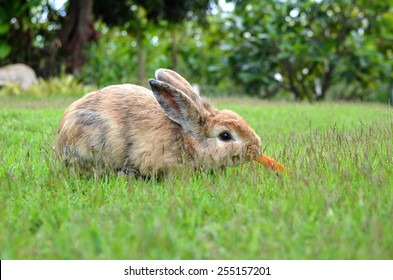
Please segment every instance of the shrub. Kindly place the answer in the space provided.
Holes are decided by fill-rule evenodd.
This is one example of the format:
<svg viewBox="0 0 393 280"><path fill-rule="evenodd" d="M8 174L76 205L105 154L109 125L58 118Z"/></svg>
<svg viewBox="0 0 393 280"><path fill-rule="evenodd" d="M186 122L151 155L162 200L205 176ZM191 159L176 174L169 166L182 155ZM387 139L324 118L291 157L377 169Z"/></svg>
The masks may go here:
<svg viewBox="0 0 393 280"><path fill-rule="evenodd" d="M46 80L39 78L37 83L33 85L28 89L24 90L17 84L8 84L0 89L0 96L14 96L23 95L39 97L45 97L55 95L80 95L92 91L96 88L90 85L85 85L81 83L72 75L60 75L62 76L50 78L51 79Z"/></svg>

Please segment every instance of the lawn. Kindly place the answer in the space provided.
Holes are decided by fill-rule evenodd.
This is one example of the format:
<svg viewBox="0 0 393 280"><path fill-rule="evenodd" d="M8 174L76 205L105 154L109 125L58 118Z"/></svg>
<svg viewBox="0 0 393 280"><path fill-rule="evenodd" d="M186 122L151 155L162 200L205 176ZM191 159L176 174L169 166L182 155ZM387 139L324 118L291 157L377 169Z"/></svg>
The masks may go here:
<svg viewBox="0 0 393 280"><path fill-rule="evenodd" d="M64 110L76 97L51 97L44 99L21 97L0 97L0 259L393 259L393 111L386 106L371 104L324 103L320 104L286 103L272 103L247 99L213 99L218 108L229 108L241 114L255 129L262 139L264 152L292 169L294 175L277 175L254 163L229 169L217 174L191 173L186 170L161 182L138 180L126 177L82 178L69 173L55 159L52 150L57 127Z"/></svg>

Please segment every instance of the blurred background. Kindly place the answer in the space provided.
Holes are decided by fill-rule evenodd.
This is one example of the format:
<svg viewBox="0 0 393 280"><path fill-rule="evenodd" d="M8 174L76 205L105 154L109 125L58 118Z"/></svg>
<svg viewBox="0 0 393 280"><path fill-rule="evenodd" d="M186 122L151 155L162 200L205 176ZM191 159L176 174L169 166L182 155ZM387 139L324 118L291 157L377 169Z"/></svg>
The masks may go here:
<svg viewBox="0 0 393 280"><path fill-rule="evenodd" d="M188 79L203 94L210 96L223 96L242 95L279 100L307 100L311 102L323 100L354 100L388 102L393 98L393 0L302 0L242 0L119 0L115 1L99 0L0 0L0 67L21 62L34 70L41 86L34 94L55 94L62 91L84 91L85 86L98 87L121 83L134 83L145 85L156 69L164 67L173 69ZM30 92L15 85L3 83L1 93L10 95ZM0 68L0 79L11 75L13 70Z"/></svg>

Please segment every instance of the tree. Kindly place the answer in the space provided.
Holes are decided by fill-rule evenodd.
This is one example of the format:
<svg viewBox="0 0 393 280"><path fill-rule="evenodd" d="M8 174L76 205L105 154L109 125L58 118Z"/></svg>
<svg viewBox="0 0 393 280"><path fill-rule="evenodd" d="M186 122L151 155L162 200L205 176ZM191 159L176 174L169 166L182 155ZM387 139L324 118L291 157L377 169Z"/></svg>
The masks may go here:
<svg viewBox="0 0 393 280"><path fill-rule="evenodd" d="M146 32L154 26L159 26L164 27L169 36L172 38L171 45L171 53L172 63L171 68L177 69L178 53L179 47L176 29L181 28L180 24L187 20L205 22L206 14L210 7L211 3L216 2L216 0L185 0L181 1L165 0L138 0L120 1L112 2L110 11L108 11L107 5L107 1L103 0L95 0L94 13L104 22L110 26L120 26L126 30L136 38L137 47L138 75L138 79L141 84L145 81L146 71L146 52L145 48L146 42Z"/></svg>
<svg viewBox="0 0 393 280"><path fill-rule="evenodd" d="M65 15L61 14L53 8L50 1L46 0L17 0L15 1L2 1L0 11L0 35L3 35L2 42L0 45L0 54L4 60L3 63L12 63L21 62L31 65L41 75L45 77L57 74L64 60L66 63L66 71L73 73L78 73L85 59L82 51L88 42L97 37L92 27L93 20L91 12L93 0L82 1L74 0L69 0Z"/></svg>
<svg viewBox="0 0 393 280"><path fill-rule="evenodd" d="M355 90L370 87L374 79L386 77L386 67L392 67L391 63L387 63L387 51L382 52L378 46L382 43L392 51L391 37L393 33L390 28L389 32L382 33L381 29L384 25L386 30L390 26L383 21L387 14L392 15L391 5L386 1L359 1L343 0L335 1L331 0L321 1L281 1L267 0L262 2L252 0L250 1L237 1L234 17L230 19L229 31L234 38L231 43L234 47L234 51L229 55L233 78L244 85L248 93L256 95L260 93L261 87L266 96L274 95L280 89L291 93L297 99L319 100L325 98L328 91L332 85L340 80L348 85L356 84Z"/></svg>
<svg viewBox="0 0 393 280"><path fill-rule="evenodd" d="M203 19L213 0L184 1L156 0L143 1L139 0L106 1L100 0L68 0L62 13L54 9L49 0L21 0L9 1L1 0L0 19L0 56L3 60L2 63L24 62L32 66L41 74L45 76L57 74L61 65L54 63L59 61L64 64L67 72L78 74L82 66L87 59L84 54L86 46L91 42L98 40L99 35L94 28L94 21L99 18L110 26L121 26L137 38L138 45L139 77L144 80L145 72L144 57L145 31L152 25L156 25L165 20L169 25L182 23L185 19Z"/></svg>
<svg viewBox="0 0 393 280"><path fill-rule="evenodd" d="M67 14L62 23L61 28L58 33L58 38L59 38L65 59L66 71L76 75L80 72L81 68L86 61L84 54L84 50L89 42L93 42L98 40L98 33L94 30L93 7L93 0L85 0L81 1L77 0L69 0L69 4Z"/></svg>
<svg viewBox="0 0 393 280"><path fill-rule="evenodd" d="M35 34L32 29L41 29L40 25L33 17L32 9L36 9L37 13L41 12L37 8L39 1L29 1L25 0L13 1L0 0L0 59L2 59L3 63L24 62L31 62L34 58L34 53L30 51L32 48ZM43 37L47 34L43 33Z"/></svg>

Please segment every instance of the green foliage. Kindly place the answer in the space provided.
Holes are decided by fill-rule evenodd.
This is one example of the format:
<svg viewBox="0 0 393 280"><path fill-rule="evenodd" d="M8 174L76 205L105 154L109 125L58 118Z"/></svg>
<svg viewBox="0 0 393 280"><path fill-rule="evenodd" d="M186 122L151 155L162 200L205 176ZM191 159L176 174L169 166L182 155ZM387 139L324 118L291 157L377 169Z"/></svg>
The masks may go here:
<svg viewBox="0 0 393 280"><path fill-rule="evenodd" d="M87 64L78 78L82 81L100 86L126 82L145 84L157 68L168 67L178 71L193 83L198 83L203 92L218 94L228 92L240 93L244 90L246 94L267 98L306 99L310 101L323 99L380 100L385 102L390 94L393 77L393 1L314 0L298 1L253 0L239 1L226 1L234 6L234 11L223 11L217 0L179 1L154 0L144 1L133 0L113 1L109 10L107 1L94 0L95 29L102 33L97 45L91 44L87 51ZM24 62L33 67L40 76L48 77L62 69L65 63L63 59L65 44L61 44L58 37L67 9L55 10L49 0L28 1L2 1L0 12L0 54L1 64Z"/></svg>
<svg viewBox="0 0 393 280"><path fill-rule="evenodd" d="M60 69L59 61L55 61L56 51L59 46L56 40L56 33L59 28L61 18L57 12L52 7L49 0L35 0L27 1L20 0L16 1L2 1L0 4L0 52L1 66L13 63L24 63L34 68L36 72L43 76L47 76L56 68Z"/></svg>
<svg viewBox="0 0 393 280"><path fill-rule="evenodd" d="M129 1L117 2L111 11L107 13L106 4L102 1L95 2L95 12L105 23L98 22L97 29L102 31L102 36L98 46L92 46L89 51L89 60L93 62L85 67L82 74L82 80L96 83L102 85L117 83L125 81L140 84L146 84L147 78L152 76L155 70L161 67L165 67L180 71L187 76L197 74L194 81L205 83L213 76L209 72L218 72L219 68L215 66L211 67L207 64L211 58L217 59L220 52L212 52L208 49L212 43L201 37L203 33L207 34L202 26L207 17L206 13L213 1L197 1ZM107 72L100 76L93 71L97 68ZM186 23L185 19L193 19ZM101 67L110 65L110 68ZM112 26L109 30L107 26ZM128 13L128 17L124 16Z"/></svg>
<svg viewBox="0 0 393 280"><path fill-rule="evenodd" d="M35 99L35 109L20 108L23 98L0 98L0 144L3 148L0 153L0 259L393 259L392 217L393 213L393 179L391 175L393 124L392 110L385 107L368 104L320 104L313 106L307 104L263 103L256 100L241 99L213 100L221 107L234 109L244 116L262 137L266 153L292 168L295 175L291 177L277 176L253 163L214 174L184 172L162 182L142 181L124 177L84 178L71 174L57 162L51 150L59 121L67 104L73 100L63 98Z"/></svg>
<svg viewBox="0 0 393 280"><path fill-rule="evenodd" d="M356 87L357 94L363 90L362 94L375 88L378 80L387 81L392 78L392 36L391 19L393 12L391 4L386 1L353 1L349 0L331 1L277 1L272 0L263 2L257 1L237 1L234 18L230 18L231 25L228 30L232 35L233 39L231 43L234 47L229 54L234 79L245 85L247 92L256 95L263 94L267 96L273 95L280 89L292 94L298 99L323 99L332 85L338 82L343 82L347 85Z"/></svg>
<svg viewBox="0 0 393 280"><path fill-rule="evenodd" d="M9 23L4 20L5 16L5 10L1 9L0 10L0 38L4 38L2 37L9 31L10 27ZM2 40L0 42L0 59L2 59L6 58L9 54L11 50L11 47L7 43Z"/></svg>
<svg viewBox="0 0 393 280"><path fill-rule="evenodd" d="M183 23L182 28L170 28L168 22L160 21L161 28L159 29L147 25L144 34L144 46L146 70L146 75L140 83L138 79L138 46L136 38L125 28L109 28L103 23L97 23L95 27L103 33L99 42L90 46L88 50L89 63L85 65L79 77L84 82L88 84L94 84L99 87L121 83L135 83L147 86L147 79L153 77L155 71L159 68L170 68L175 69L185 77L189 79L191 83L196 83L204 85L214 85L216 90L228 91L232 85L228 78L229 72L225 67L225 58L224 51L219 48L220 42L220 22L209 17L210 28L206 29L194 22ZM215 48L214 52L210 51Z"/></svg>
<svg viewBox="0 0 393 280"><path fill-rule="evenodd" d="M387 101L389 81L393 79L392 68L393 54L391 41L393 32L391 26L392 14L391 5L387 2L375 1L370 6L367 2L337 1L308 1L237 1L234 12L224 12L218 7L213 14L207 16L208 25L204 26L193 20L176 26L161 19L155 26L143 22L143 55L138 42L137 30L129 29L127 24L120 28L112 29L105 33L97 46L91 47L89 54L93 62L86 67L82 80L104 85L121 82L135 82L144 84L157 68L168 67L176 70L193 82L202 85L202 90L208 94L231 92L241 92L243 88L247 94L265 97L290 94L297 99L307 99L311 101L327 98ZM146 18L149 12L147 8L141 18ZM141 58L145 62L141 66Z"/></svg>
<svg viewBox="0 0 393 280"><path fill-rule="evenodd" d="M37 83L33 84L31 87L26 90L22 89L18 84L8 84L0 89L0 96L24 96L45 97L55 95L55 96L62 95L78 95L85 94L94 90L95 87L88 85L83 84L79 82L75 77L71 75L67 75L63 74L63 75L46 80L39 78Z"/></svg>
<svg viewBox="0 0 393 280"><path fill-rule="evenodd" d="M138 19L138 15L136 15L139 8L143 8L146 12L146 18L150 21L158 23L162 20L175 24L182 23L185 19L203 22L212 4L218 2L215 0L184 0L180 1L166 0L126 0L113 2L110 9L108 9L108 2L104 0L94 0L94 14L110 26L123 26Z"/></svg>
<svg viewBox="0 0 393 280"><path fill-rule="evenodd" d="M88 50L89 63L84 66L79 78L86 83L95 84L99 87L106 86L111 84L128 83L133 83L138 84L138 64L137 59L138 47L135 37L131 36L127 30L118 28L112 28L108 29L102 22L96 26L102 32L102 36L99 42L90 46ZM165 50L159 45L158 37L151 33L145 33L145 40L152 42L145 45L145 52L149 54L146 57L147 73L154 73L156 65L168 66L169 62L168 58L164 53Z"/></svg>

